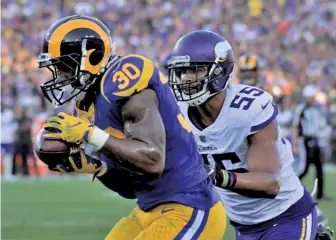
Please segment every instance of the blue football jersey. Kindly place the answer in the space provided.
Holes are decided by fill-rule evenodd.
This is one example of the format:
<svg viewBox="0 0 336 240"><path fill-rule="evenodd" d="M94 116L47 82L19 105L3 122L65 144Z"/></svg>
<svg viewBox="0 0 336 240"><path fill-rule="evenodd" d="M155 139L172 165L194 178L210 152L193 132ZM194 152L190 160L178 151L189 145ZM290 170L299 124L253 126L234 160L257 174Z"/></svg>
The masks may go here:
<svg viewBox="0 0 336 240"><path fill-rule="evenodd" d="M197 149L197 146L189 125L181 113L179 108L163 74L157 69L152 61L140 55L128 55L111 64L102 78L101 83L101 90L96 100L94 107L94 124L107 132L113 136L121 139L125 139L124 130L124 123L121 114L121 107L132 95L144 89L148 88L152 89L156 92L159 102L159 110L165 128L166 138L166 153L165 168L161 177L150 181L141 180L137 179L136 175L126 174L121 176L132 178L134 175L134 187L131 179L126 179L125 189L132 186L140 208L146 211L164 202L176 202L201 209L208 209L219 200L203 166L203 160ZM124 179L119 179L118 184L111 177L111 184L105 176L104 184L111 189L123 196L123 183ZM107 163L112 161L105 156L101 154L100 158ZM109 183L111 185L119 184L119 188L109 187ZM112 164L113 168L118 168L118 166ZM128 171L119 168L119 171ZM129 188L124 191L129 193Z"/></svg>

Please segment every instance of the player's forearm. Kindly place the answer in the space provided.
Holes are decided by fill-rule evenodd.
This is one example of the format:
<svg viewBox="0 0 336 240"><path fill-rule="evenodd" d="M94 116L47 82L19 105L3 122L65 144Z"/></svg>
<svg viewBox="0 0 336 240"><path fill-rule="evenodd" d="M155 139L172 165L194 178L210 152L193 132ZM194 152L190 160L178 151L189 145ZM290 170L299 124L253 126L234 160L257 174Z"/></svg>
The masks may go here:
<svg viewBox="0 0 336 240"><path fill-rule="evenodd" d="M217 177L218 181L217 185L221 187L232 191L245 196L257 198L275 198L278 193L280 189L280 177L278 174L266 173L255 172L239 173L228 172L227 176L224 169L223 173L224 177Z"/></svg>
<svg viewBox="0 0 336 240"><path fill-rule="evenodd" d="M129 139L125 140L121 140L113 137L109 137L102 149L100 151L110 159L117 164L130 170L141 173L149 173L161 175L162 171L162 167L157 163L161 161L161 157L158 151L154 148L143 142L138 141Z"/></svg>
<svg viewBox="0 0 336 240"><path fill-rule="evenodd" d="M266 173L260 173L249 172L245 173L237 173L237 180L236 184L233 189L239 192L240 189L241 193L250 194L257 196L255 197L273 198L279 193L280 187L280 178L278 174Z"/></svg>
<svg viewBox="0 0 336 240"><path fill-rule="evenodd" d="M111 161L120 166L135 172L142 174L151 174L159 176L162 174L164 167L162 163L164 162L159 152L154 148L143 142L135 140L130 139L122 140L110 136L105 143L101 149L100 152L107 156Z"/></svg>
<svg viewBox="0 0 336 240"><path fill-rule="evenodd" d="M96 127L95 127L89 137L88 143L94 146L98 151L102 153L112 162L122 167L132 171L139 174L149 175L153 176L158 177L162 174L164 167L164 157L158 149L145 142L139 140L131 139L120 139L116 138L102 130Z"/></svg>

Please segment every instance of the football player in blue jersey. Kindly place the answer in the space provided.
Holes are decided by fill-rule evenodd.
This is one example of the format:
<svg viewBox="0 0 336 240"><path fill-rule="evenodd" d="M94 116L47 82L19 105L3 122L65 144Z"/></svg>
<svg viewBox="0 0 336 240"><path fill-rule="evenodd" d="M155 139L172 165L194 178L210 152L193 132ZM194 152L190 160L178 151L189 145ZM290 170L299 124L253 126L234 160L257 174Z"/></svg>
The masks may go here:
<svg viewBox="0 0 336 240"><path fill-rule="evenodd" d="M139 204L130 215L121 219L113 228L105 239L222 239L226 225L224 208L203 165L203 160L197 149L190 127L182 115L163 74L156 68L151 60L139 55L118 56L115 52L115 46L110 36L110 32L104 24L95 18L77 15L63 18L50 27L43 40L42 51L39 57L39 67L48 68L54 77L41 86L44 95L55 104L61 105L76 99L76 116L61 113L48 119L44 126L49 132L45 136L73 143L86 143L94 147L98 154L99 159L92 158L81 151L79 157L74 155L69 157L68 165L57 165L53 170L65 173L88 173L99 179L105 186L127 198L137 198Z"/></svg>
<svg viewBox="0 0 336 240"><path fill-rule="evenodd" d="M171 62L169 68L169 83L180 105L181 110L192 129L205 163L216 170L214 180L227 211L231 223L235 228L237 240L253 240L314 239L317 231L317 219L315 203L310 194L302 185L292 169L293 156L290 143L281 137L280 130L276 120L278 111L271 95L259 88L241 84L234 84L230 82L233 73L234 63L233 51L228 41L221 36L213 32L200 30L191 32L184 35L179 39L173 48Z"/></svg>

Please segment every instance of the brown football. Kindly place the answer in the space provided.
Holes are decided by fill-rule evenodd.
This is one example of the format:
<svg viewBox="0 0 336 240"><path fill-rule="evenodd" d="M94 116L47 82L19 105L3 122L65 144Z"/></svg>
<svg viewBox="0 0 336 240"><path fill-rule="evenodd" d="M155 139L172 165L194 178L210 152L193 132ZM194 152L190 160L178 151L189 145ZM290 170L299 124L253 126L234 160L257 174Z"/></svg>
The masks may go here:
<svg viewBox="0 0 336 240"><path fill-rule="evenodd" d="M77 144L70 143L60 140L49 138L43 135L49 131L41 129L36 138L34 149L36 154L39 159L47 165L52 168L58 164L62 164L65 166L69 166L68 157L69 159L70 154L76 154L82 146Z"/></svg>

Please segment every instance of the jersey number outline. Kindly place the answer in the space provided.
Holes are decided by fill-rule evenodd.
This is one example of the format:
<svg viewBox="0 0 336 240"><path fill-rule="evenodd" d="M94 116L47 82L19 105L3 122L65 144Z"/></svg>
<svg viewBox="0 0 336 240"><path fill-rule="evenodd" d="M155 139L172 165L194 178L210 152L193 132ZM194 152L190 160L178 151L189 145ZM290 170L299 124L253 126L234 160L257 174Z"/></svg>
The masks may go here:
<svg viewBox="0 0 336 240"><path fill-rule="evenodd" d="M265 93L264 92L263 90L248 86L248 87L243 88L239 93L244 93L242 94L250 95L248 96L246 96L236 95L232 101L230 105L230 107L238 109L248 110L256 98L252 98L254 97L258 97ZM249 97L251 95L253 96L251 97ZM246 104L243 104L244 103Z"/></svg>
<svg viewBox="0 0 336 240"><path fill-rule="evenodd" d="M118 71L114 73L112 80L114 82L118 81L119 83L118 88L121 90L125 89L130 84L130 80L136 80L141 74L140 69L136 66L134 64L128 63L126 63L122 65L121 70Z"/></svg>
<svg viewBox="0 0 336 240"><path fill-rule="evenodd" d="M226 170L225 165L224 167L223 161L231 161L232 165L233 164L241 162L240 158L238 156L235 152L226 152L228 153L212 154L201 154L205 164L210 164L210 163L208 159L208 155L211 155L213 158L215 162L221 169ZM244 173L242 172L248 172L248 170L244 168L239 168L235 169L229 171Z"/></svg>

